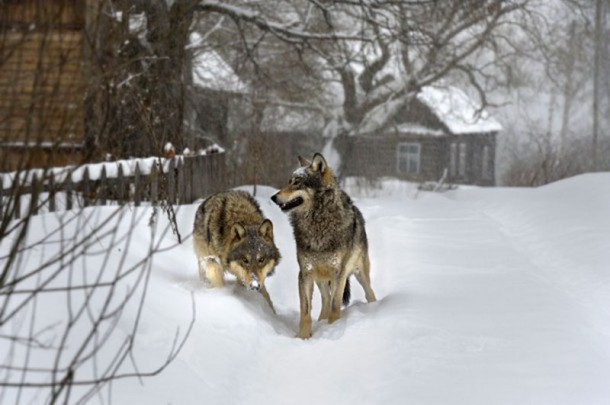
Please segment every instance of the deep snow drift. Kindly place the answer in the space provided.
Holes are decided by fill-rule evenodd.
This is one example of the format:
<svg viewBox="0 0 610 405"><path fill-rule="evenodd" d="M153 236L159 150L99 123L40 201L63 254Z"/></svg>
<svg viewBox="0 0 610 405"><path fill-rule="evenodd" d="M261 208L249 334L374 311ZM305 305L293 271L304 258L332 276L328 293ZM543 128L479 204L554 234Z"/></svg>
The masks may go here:
<svg viewBox="0 0 610 405"><path fill-rule="evenodd" d="M176 360L154 378L118 380L90 401L118 404L287 404L405 404L610 404L610 173L583 175L537 189L488 189L465 187L442 194L421 192L392 181L372 196L352 193L367 222L372 268L372 284L379 302L366 305L361 287L352 278L352 301L336 324L314 323L312 340L295 339L298 324L297 263L292 231L285 215L268 199L274 190L259 187L257 197L264 212L275 224L275 238L284 258L267 286L279 315L274 316L259 295L230 283L222 289L210 290L200 284L190 239L154 256L144 311L136 336L135 353L139 369L144 371L163 362L171 348L177 326L183 333L191 319L191 292L195 302L196 320L189 338ZM137 263L152 241L148 222L150 207L129 210L126 217L139 219L134 225L123 219L118 232L133 230L134 239L128 249L127 263ZM55 296L38 305L40 329L66 314L66 298ZM182 235L189 235L197 205L179 207L178 220ZM56 215L37 216L31 228L30 239L57 223ZM91 222L103 222L116 208L88 208ZM87 272L97 274L102 261L94 258L83 260ZM168 233L154 236L161 246L175 245L174 235ZM129 334L131 314L127 312L118 327ZM6 360L8 343L0 339L0 359ZM313 314L316 318L321 306L316 289ZM23 403L37 391L29 390L21 394ZM35 255L53 255L51 245ZM15 392L5 389L4 395L10 404Z"/></svg>

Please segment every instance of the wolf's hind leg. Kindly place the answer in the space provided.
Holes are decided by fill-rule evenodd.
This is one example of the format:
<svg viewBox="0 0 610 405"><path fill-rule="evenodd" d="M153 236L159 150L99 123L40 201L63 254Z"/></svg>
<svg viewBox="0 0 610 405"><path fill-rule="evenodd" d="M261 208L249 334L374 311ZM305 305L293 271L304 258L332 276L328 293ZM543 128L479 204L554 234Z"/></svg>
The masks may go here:
<svg viewBox="0 0 610 405"><path fill-rule="evenodd" d="M318 320L328 319L331 309L331 302L330 285L329 281L315 281L320 291L322 307Z"/></svg>
<svg viewBox="0 0 610 405"><path fill-rule="evenodd" d="M372 289L370 281L370 263L368 255L364 254L361 263L359 270L355 272L355 276L358 281L364 289L365 295L368 303L376 301L376 297Z"/></svg>

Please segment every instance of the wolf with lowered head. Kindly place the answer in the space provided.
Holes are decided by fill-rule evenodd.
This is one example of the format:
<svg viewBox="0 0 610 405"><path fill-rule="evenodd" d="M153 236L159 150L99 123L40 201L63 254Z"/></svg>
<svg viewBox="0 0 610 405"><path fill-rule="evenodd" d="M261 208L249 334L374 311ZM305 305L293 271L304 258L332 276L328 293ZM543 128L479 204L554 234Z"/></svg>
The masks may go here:
<svg viewBox="0 0 610 405"><path fill-rule="evenodd" d="M212 287L224 286L224 271L234 275L240 283L251 289L259 291L275 313L271 299L265 287L265 279L272 274L281 257L274 241L272 222L264 217L256 200L245 191L227 191L210 196L197 209L194 223L193 236L194 248L198 262L200 280L209 282Z"/></svg>
<svg viewBox="0 0 610 405"><path fill-rule="evenodd" d="M305 339L311 337L311 305L314 282L321 292L322 304L319 320L326 319L331 323L339 319L342 302L347 305L349 301L349 277L353 274L364 289L367 301L372 302L376 300L370 281L370 265L368 253L368 245L363 216L347 194L340 187L325 159L321 154L316 153L311 162L299 157L300 166L292 175L287 185L271 197L281 210L288 213L292 225L297 248L297 260L300 268L298 280L300 303L300 320L298 337Z"/></svg>

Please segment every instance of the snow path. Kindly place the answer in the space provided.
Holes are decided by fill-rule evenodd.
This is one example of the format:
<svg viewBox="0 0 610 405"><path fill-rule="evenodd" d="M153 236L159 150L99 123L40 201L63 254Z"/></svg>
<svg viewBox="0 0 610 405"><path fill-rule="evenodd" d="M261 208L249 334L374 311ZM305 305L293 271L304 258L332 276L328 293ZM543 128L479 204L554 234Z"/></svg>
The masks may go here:
<svg viewBox="0 0 610 405"><path fill-rule="evenodd" d="M258 199L265 214L273 220L275 237L284 259L267 285L279 315L273 316L260 295L229 283L225 288L211 290L200 285L190 239L173 249L155 256L146 307L136 341L136 356L141 370L159 364L167 355L177 325L184 329L190 320L190 292L194 295L197 317L194 329L180 356L162 374L142 381L122 380L112 384L112 403L185 404L213 403L232 404L466 404L608 404L610 400L610 268L607 261L610 244L610 173L582 176L536 190L463 188L445 194L421 193L415 198L397 195L355 199L367 222L372 266L372 284L379 301L366 305L361 287L352 277L352 302L342 313L342 318L333 325L314 322L312 339L304 341L295 338L298 322L297 265L291 228L285 215L268 200L273 190L260 186ZM190 232L197 205L181 207L177 215L183 236ZM320 309L319 294L314 292L314 317ZM146 234L146 224L137 224L136 233ZM133 242L136 247L148 243L144 240ZM98 399L109 400L106 391ZM128 333L128 318L122 326Z"/></svg>
<svg viewBox="0 0 610 405"><path fill-rule="evenodd" d="M566 263L580 264L589 239L610 246L605 224L597 214L583 224L580 211L590 208L548 199L546 190L459 190L449 195L421 194L415 199L389 197L357 200L366 218L371 248L373 286L380 301L366 305L361 287L352 279L353 300L337 324L314 323L314 338L304 342L292 338L297 329L298 309L294 248L289 224L284 216L264 198L259 199L264 210L276 225L276 238L285 259L268 286L280 315L276 318L265 309L261 301L237 288L226 291L203 290L196 284L194 266L187 263L183 277L197 296L199 321L191 341L172 373L186 374L196 369L196 387L184 387L188 397L180 398L173 389L166 399L178 403L208 402L239 403L398 403L445 404L531 403L540 404L606 403L610 398L610 366L609 345L602 326L610 317L572 289L576 284L562 285L562 278L572 274ZM561 236L581 249L577 252L562 251L549 236L555 228L570 225ZM592 274L592 285L579 285L582 292L600 291L600 276ZM600 257L591 259L591 271L600 273ZM150 392L150 382L138 395ZM320 308L318 300L314 304L314 315ZM597 206L599 215L609 211ZM181 255L190 256L187 248Z"/></svg>

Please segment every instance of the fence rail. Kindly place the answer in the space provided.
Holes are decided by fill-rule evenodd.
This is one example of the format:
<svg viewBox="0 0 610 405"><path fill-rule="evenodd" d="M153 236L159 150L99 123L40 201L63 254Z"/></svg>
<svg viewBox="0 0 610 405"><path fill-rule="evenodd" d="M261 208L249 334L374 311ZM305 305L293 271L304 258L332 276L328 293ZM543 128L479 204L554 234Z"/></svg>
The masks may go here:
<svg viewBox="0 0 610 405"><path fill-rule="evenodd" d="M0 174L0 214L12 216L17 219L24 215L23 208L30 214L36 215L41 212L52 212L82 207L133 203L136 207L145 202L156 204L163 200L172 205L189 204L198 199L230 187L227 183L225 153L214 154L193 156L178 156L171 159L144 159L87 165L76 168L56 170L39 170L9 174Z"/></svg>

